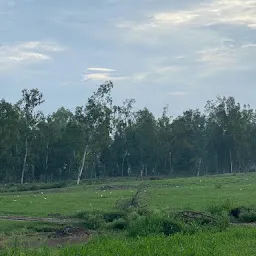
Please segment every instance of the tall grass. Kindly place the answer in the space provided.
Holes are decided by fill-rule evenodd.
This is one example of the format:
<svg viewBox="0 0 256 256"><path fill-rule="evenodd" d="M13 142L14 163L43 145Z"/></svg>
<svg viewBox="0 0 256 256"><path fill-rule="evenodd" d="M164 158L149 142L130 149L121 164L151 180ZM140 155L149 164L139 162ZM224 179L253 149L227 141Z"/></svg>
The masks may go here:
<svg viewBox="0 0 256 256"><path fill-rule="evenodd" d="M224 232L216 233L207 232L188 235L177 234L170 237L165 237L160 235L156 236L151 236L144 238L133 239L117 238L109 238L105 237L96 239L84 245L72 246L60 249L47 248L38 250L33 250L11 249L1 252L1 256L9 256L13 255L17 256L21 256L25 255L30 256L82 256L84 255L89 256L141 256L168 256L172 255L185 256L239 256L243 255L247 256L251 256L255 255L256 249L255 237L256 231L254 228L234 228Z"/></svg>

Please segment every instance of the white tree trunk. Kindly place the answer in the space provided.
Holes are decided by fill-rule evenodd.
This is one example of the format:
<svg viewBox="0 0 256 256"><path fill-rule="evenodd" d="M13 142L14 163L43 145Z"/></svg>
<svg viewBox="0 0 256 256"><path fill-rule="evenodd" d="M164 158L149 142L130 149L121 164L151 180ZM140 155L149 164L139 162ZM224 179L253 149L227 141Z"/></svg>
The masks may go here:
<svg viewBox="0 0 256 256"><path fill-rule="evenodd" d="M44 178L46 183L47 180L47 176L48 168L48 161L49 157L48 153L49 147L49 143L48 141L46 147L46 151L45 166L45 178Z"/></svg>
<svg viewBox="0 0 256 256"><path fill-rule="evenodd" d="M141 164L142 167L140 173L140 177L142 178L143 177L144 169L144 164Z"/></svg>
<svg viewBox="0 0 256 256"><path fill-rule="evenodd" d="M81 164L81 166L78 172L77 185L81 184L80 183L81 178L83 171L85 163L85 161L88 149L88 146L85 147L87 148L85 148Z"/></svg>
<svg viewBox="0 0 256 256"><path fill-rule="evenodd" d="M122 174L121 174L123 178L124 174L124 165L125 159L128 154L127 150L126 150L123 156L122 163Z"/></svg>
<svg viewBox="0 0 256 256"><path fill-rule="evenodd" d="M233 163L231 149L230 152L230 172L233 173Z"/></svg>
<svg viewBox="0 0 256 256"><path fill-rule="evenodd" d="M197 171L197 176L200 176L200 172L201 168L202 158L200 158L199 161Z"/></svg>
<svg viewBox="0 0 256 256"><path fill-rule="evenodd" d="M25 144L25 153L23 163L23 165L21 177L21 183L23 186L24 182L24 176L26 168L27 161L28 151L28 141L26 137Z"/></svg>

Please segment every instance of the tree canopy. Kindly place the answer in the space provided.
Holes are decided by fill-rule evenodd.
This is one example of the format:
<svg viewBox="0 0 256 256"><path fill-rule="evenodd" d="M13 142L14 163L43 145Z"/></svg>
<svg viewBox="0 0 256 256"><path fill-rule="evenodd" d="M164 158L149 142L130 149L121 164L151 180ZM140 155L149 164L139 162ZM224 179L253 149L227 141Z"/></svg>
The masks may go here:
<svg viewBox="0 0 256 256"><path fill-rule="evenodd" d="M62 107L48 116L44 115L38 108L44 103L43 94L36 89L22 91L21 100L14 104L6 102L3 98L0 102L0 182L28 182L41 181L45 182L71 180L76 179L78 185L82 178L91 178L125 176L189 176L226 173L254 171L256 166L256 112L247 105L242 106L232 97L219 97L215 100L207 102L204 111L190 109L174 119L168 113L168 106L164 106L162 115L158 118L147 108L134 111L135 99L126 99L121 106L114 105L111 94L113 83L109 81L99 86L83 106L78 106L74 112Z"/></svg>

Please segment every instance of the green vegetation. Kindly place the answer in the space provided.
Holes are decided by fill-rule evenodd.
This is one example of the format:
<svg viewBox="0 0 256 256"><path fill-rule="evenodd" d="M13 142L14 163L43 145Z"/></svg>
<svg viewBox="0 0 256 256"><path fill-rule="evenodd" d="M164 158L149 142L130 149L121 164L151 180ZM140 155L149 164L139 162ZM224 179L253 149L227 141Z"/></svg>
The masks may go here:
<svg viewBox="0 0 256 256"><path fill-rule="evenodd" d="M85 101L83 106L77 106L73 112L63 107L48 115L41 112L40 107L44 102L43 94L36 89L22 90L21 99L15 104L0 99L0 180L2 184L0 191L18 191L50 188L64 187L66 183L72 180L79 184L86 179L104 179L116 177L139 177L153 180L157 180L163 177L185 177L213 175L241 172L245 173L255 171L256 161L256 112L248 106L237 103L233 97L219 97L214 101L208 101L203 111L189 109L176 118L172 118L165 107L161 116L157 117L147 108L134 110L135 99L127 99L120 105L114 105L112 95L113 83L109 81L101 84L93 94ZM19 183L23 186L9 186L4 183ZM216 183L216 189L221 189L224 184ZM43 183L57 183L49 186ZM24 186L27 182L34 184ZM42 185L35 185L36 181Z"/></svg>
<svg viewBox="0 0 256 256"><path fill-rule="evenodd" d="M99 238L90 242L86 245L81 245L69 247L61 249L46 249L35 250L11 249L1 252L1 255L5 256L9 256L13 255L18 256L28 255L39 256L71 256L84 255L97 256L101 255L108 256L118 255L131 256L141 255L156 256L165 256L173 255L186 256L190 255L201 256L226 256L255 255L256 247L255 238L256 230L252 228L234 228L223 232L215 233L207 232L190 235L176 234L167 238L162 236L151 236L144 238L133 239L125 238Z"/></svg>
<svg viewBox="0 0 256 256"><path fill-rule="evenodd" d="M9 216L9 220L4 219L0 220L0 243L1 255L72 255L205 255L252 255L255 249L255 238L256 232L255 223L256 173L189 178L163 179L152 180L126 179L102 181L92 185L85 183L78 186L73 185L60 188L33 190L0 193L0 215ZM69 239L69 225L83 234L80 240L75 241L76 245L68 245L75 238ZM15 215L39 217L37 221L15 221L10 218ZM75 233L73 237L79 238L80 234ZM84 235L87 231L91 234L90 237ZM62 247L58 249L55 244Z"/></svg>
<svg viewBox="0 0 256 256"><path fill-rule="evenodd" d="M40 216L46 217L50 214L60 214L61 216L72 217L83 212L92 212L96 211L107 212L111 211L116 208L116 201L132 196L136 191L136 187L144 183L145 189L141 192L144 194L143 203L149 206L153 209L172 210L192 209L198 211L204 211L216 205L226 204L227 200L233 208L242 206L249 207L255 205L256 191L256 174L229 175L207 177L193 178L165 179L161 180L129 181L129 180L107 183L111 188L105 190L103 185L85 185L70 187L54 190L43 190L27 192L11 193L2 193L0 196L0 215L8 215ZM215 187L216 182L223 184L221 190Z"/></svg>

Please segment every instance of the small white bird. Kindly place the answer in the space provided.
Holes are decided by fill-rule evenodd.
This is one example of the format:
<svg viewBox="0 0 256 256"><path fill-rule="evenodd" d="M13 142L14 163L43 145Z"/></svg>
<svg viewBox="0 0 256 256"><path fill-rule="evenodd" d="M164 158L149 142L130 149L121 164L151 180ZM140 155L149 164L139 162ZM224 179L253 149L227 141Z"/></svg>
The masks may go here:
<svg viewBox="0 0 256 256"><path fill-rule="evenodd" d="M48 198L44 197L45 200Z"/></svg>

